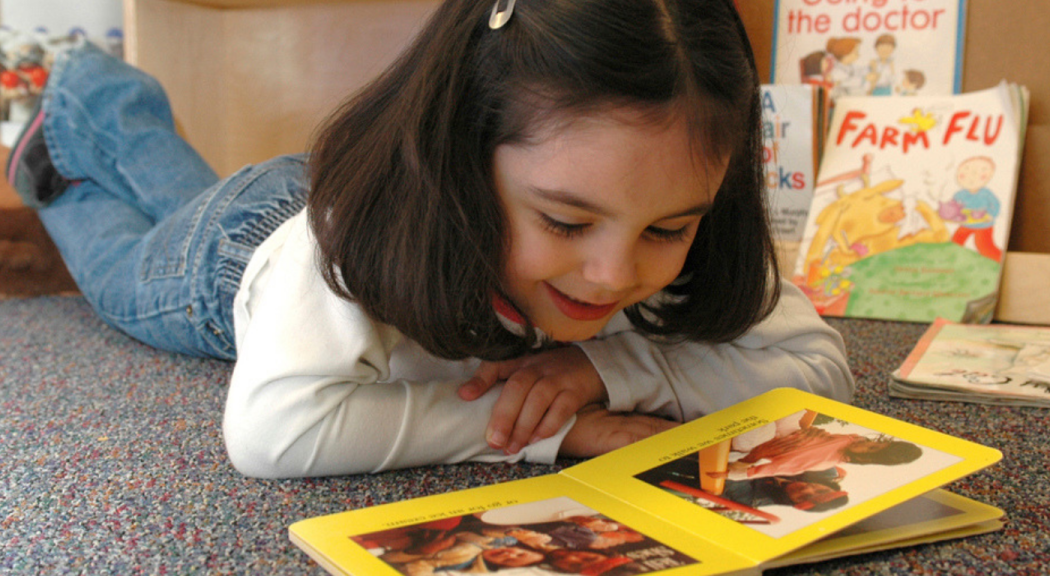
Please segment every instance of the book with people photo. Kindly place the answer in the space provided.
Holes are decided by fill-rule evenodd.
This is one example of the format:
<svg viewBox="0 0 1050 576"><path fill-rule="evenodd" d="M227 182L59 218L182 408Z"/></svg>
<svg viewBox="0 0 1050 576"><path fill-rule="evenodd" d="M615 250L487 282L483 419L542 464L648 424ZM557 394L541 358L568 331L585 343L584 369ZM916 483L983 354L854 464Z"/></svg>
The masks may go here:
<svg viewBox="0 0 1050 576"><path fill-rule="evenodd" d="M795 389L777 389L610 453L548 475L302 520L290 526L290 539L332 574L459 574L496 571L509 574L708 574L753 573L766 568L992 531L1000 528L1002 511L940 489L944 485L989 466L1002 456L996 450Z"/></svg>
<svg viewBox="0 0 1050 576"><path fill-rule="evenodd" d="M1009 238L1028 108L1027 89L1004 82L993 88L959 95L871 98L840 98L836 103L792 280L806 293L821 315L926 322L939 317L965 322L988 322L995 311L1005 249Z"/></svg>

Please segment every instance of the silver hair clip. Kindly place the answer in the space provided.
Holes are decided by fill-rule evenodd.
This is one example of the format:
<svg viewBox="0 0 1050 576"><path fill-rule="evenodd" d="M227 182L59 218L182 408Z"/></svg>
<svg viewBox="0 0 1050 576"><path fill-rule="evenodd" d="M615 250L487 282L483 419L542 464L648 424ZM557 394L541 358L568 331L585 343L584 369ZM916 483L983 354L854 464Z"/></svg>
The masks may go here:
<svg viewBox="0 0 1050 576"><path fill-rule="evenodd" d="M515 0L496 0L493 6L489 21L489 28L495 30L500 28L507 24L513 13L515 4ZM501 11L500 5L505 3L504 7Z"/></svg>

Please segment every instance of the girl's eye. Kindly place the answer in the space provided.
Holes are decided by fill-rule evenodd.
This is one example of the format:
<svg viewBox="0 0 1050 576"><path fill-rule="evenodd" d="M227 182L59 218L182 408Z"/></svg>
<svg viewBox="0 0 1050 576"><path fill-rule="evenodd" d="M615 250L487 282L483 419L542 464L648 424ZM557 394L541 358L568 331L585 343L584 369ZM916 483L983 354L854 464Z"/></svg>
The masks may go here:
<svg viewBox="0 0 1050 576"><path fill-rule="evenodd" d="M672 242L681 241L687 238L689 226L685 226L675 229L669 229L654 227L647 228L646 233L655 240L667 242Z"/></svg>
<svg viewBox="0 0 1050 576"><path fill-rule="evenodd" d="M568 238L572 238L582 234L589 224L585 223L568 223L557 220L551 217L546 214L540 213L540 220L545 229L557 235Z"/></svg>

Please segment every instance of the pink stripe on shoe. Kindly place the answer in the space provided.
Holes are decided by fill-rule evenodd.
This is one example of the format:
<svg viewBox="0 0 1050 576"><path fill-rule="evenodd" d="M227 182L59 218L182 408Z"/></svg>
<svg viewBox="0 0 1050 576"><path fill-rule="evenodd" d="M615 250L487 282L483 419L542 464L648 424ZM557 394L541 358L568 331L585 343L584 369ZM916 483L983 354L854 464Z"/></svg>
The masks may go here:
<svg viewBox="0 0 1050 576"><path fill-rule="evenodd" d="M12 151L10 159L8 163L9 169L6 176L9 182L14 186L15 176L20 158L24 151L26 144L35 130L39 129L43 122L44 118L44 111L42 105L40 111L29 126L23 133L21 138L19 139L17 147Z"/></svg>

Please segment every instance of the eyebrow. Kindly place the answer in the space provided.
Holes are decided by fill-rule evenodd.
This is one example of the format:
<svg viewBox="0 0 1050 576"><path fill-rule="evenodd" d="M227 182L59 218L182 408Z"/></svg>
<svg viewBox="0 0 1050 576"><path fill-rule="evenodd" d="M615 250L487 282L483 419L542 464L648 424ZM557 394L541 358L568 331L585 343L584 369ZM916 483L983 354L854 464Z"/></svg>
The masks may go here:
<svg viewBox="0 0 1050 576"><path fill-rule="evenodd" d="M567 191L530 187L532 193L546 200L591 212L600 216L609 216L610 212L604 208ZM690 216L703 216L711 209L712 203L708 201L679 212L662 217L658 221L668 220Z"/></svg>

